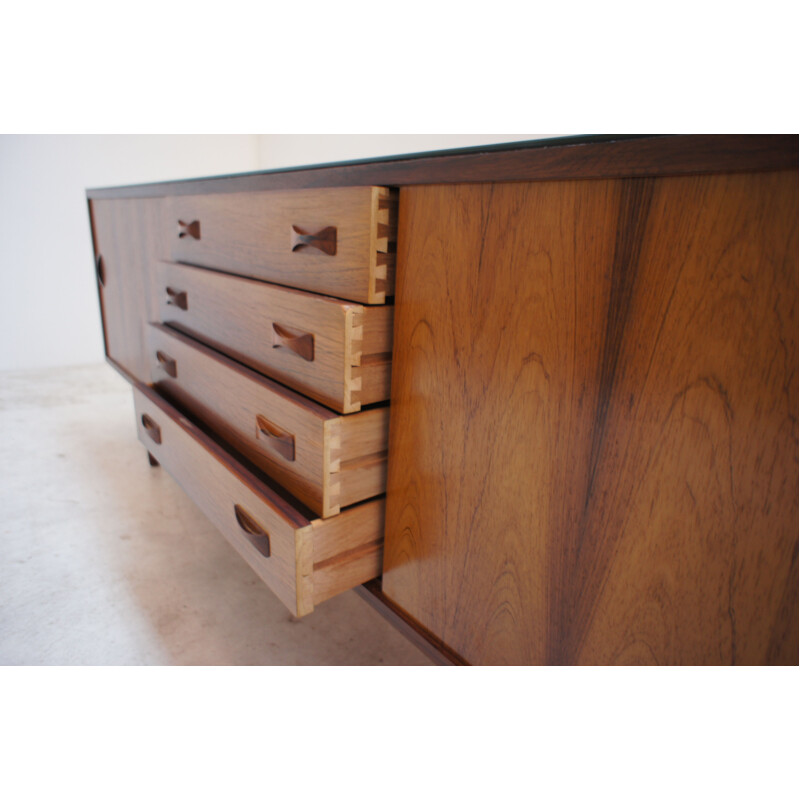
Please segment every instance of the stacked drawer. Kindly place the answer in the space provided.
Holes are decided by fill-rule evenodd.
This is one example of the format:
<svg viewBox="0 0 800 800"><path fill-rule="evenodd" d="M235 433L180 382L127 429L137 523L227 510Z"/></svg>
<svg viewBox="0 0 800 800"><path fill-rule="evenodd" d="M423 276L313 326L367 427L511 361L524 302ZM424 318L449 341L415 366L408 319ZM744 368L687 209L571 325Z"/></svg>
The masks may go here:
<svg viewBox="0 0 800 800"><path fill-rule="evenodd" d="M164 466L295 615L307 614L324 599L378 576L381 572L388 427L393 308L384 304L393 291L396 199L387 188L356 188L168 197L162 209L168 251L152 268L151 322L146 334L153 386L134 389L139 437L154 459Z"/></svg>

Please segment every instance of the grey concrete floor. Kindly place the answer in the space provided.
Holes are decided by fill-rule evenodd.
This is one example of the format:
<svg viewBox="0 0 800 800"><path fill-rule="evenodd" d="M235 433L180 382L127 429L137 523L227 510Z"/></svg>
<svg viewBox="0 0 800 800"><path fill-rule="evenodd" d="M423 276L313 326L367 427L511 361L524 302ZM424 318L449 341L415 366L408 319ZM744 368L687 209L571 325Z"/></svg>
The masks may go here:
<svg viewBox="0 0 800 800"><path fill-rule="evenodd" d="M423 665L431 662L352 591L327 601L306 618L295 619L193 505L164 470L149 468L145 451L136 438L130 386L107 365L27 372L0 373L0 606L0 665Z"/></svg>

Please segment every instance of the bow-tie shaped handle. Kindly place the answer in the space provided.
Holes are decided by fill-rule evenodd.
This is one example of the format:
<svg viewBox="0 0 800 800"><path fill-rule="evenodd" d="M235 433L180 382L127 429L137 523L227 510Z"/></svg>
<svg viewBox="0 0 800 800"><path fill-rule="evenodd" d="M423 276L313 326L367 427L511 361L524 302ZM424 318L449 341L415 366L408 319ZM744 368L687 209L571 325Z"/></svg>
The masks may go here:
<svg viewBox="0 0 800 800"><path fill-rule="evenodd" d="M315 234L309 233L294 225L292 227L291 249L294 251L304 247L314 247L327 254L332 256L336 254L337 244L337 229L334 227L327 227Z"/></svg>
<svg viewBox="0 0 800 800"><path fill-rule="evenodd" d="M166 300L167 305L172 305L184 310L188 310L188 300L186 292L177 290L170 287L166 287L167 301Z"/></svg>
<svg viewBox="0 0 800 800"><path fill-rule="evenodd" d="M188 236L197 240L201 239L200 230L200 223L197 219L188 223L180 220L178 221L179 229L178 237L183 238Z"/></svg>
<svg viewBox="0 0 800 800"><path fill-rule="evenodd" d="M286 348L300 357L309 362L314 360L314 338L313 334L307 333L295 333L285 328L277 323L273 323L273 348L277 348L281 347Z"/></svg>

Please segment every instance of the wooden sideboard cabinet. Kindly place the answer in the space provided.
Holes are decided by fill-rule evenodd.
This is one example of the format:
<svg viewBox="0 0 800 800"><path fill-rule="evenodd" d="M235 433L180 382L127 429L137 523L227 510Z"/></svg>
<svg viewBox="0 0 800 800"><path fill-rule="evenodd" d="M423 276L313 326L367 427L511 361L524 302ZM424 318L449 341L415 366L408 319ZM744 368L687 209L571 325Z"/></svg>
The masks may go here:
<svg viewBox="0 0 800 800"><path fill-rule="evenodd" d="M441 664L798 664L798 136L644 136L567 138L209 179L88 191L107 359L133 383L138 434L153 465L161 463L293 614L306 615L328 598L352 587Z"/></svg>

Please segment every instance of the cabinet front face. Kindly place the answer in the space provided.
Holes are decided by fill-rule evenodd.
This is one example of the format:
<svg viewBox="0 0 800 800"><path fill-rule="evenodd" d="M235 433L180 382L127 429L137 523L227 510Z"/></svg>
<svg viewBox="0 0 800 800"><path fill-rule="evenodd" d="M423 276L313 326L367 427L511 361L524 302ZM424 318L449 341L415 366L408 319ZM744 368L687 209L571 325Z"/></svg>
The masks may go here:
<svg viewBox="0 0 800 800"><path fill-rule="evenodd" d="M386 534L383 591L426 628L472 663L797 663L797 173L785 172L628 180L415 187L401 189Z"/></svg>
<svg viewBox="0 0 800 800"><path fill-rule="evenodd" d="M112 199L108 200L91 200L90 205L95 254L95 263L103 324L106 355L118 366L142 382L149 382L150 367L145 345L145 326L151 316L150 301L152 294L150 286L151 265L160 246L159 242L161 226L160 211L162 201L158 199Z"/></svg>
<svg viewBox="0 0 800 800"><path fill-rule="evenodd" d="M138 435L150 454L150 464L164 467L294 615L309 614L318 603L380 576L384 519L388 407L359 411L360 404L386 400L389 394L392 306L368 306L207 269L159 262L164 250L163 202L159 199L90 200L96 271L107 357L133 383ZM207 340L210 344L260 368L284 367L279 376L287 381L305 369L312 378L303 395L265 377L189 337L155 322L161 319ZM314 385L322 395L352 415L344 418L308 398ZM340 392L325 392L331 382ZM269 475L262 476L248 458Z"/></svg>

